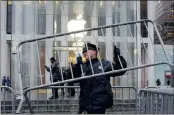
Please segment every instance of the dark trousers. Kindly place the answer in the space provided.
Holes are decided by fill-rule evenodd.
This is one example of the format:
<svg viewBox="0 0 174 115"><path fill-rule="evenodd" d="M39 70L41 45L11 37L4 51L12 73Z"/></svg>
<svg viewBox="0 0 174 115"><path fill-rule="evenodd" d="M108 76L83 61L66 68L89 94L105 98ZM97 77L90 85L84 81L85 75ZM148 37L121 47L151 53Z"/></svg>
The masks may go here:
<svg viewBox="0 0 174 115"><path fill-rule="evenodd" d="M58 98L58 88L52 88L52 93L54 98ZM53 82L57 82L58 81L53 79ZM55 86L57 86L56 84Z"/></svg>
<svg viewBox="0 0 174 115"><path fill-rule="evenodd" d="M60 88L53 88L52 91L53 96L56 98L58 97L58 89ZM61 95L64 95L64 90L65 89L61 88ZM60 84L62 85L58 85L59 86L64 86L64 84ZM57 85L56 85L56 86L57 86Z"/></svg>
<svg viewBox="0 0 174 115"><path fill-rule="evenodd" d="M89 112L86 114L105 114L105 110L96 110L98 111Z"/></svg>
<svg viewBox="0 0 174 115"><path fill-rule="evenodd" d="M106 109L104 108L97 108L90 110L86 111L88 115L89 114L105 114ZM79 110L78 114L82 114L83 111L81 110Z"/></svg>
<svg viewBox="0 0 174 115"><path fill-rule="evenodd" d="M59 97L58 94L58 89L60 88L52 88L52 93L54 98L58 98ZM61 94L64 95L64 90L65 89L61 88ZM64 86L64 84L59 84L61 85L53 85L56 86ZM58 80L53 79L53 82L58 82Z"/></svg>
<svg viewBox="0 0 174 115"><path fill-rule="evenodd" d="M69 97L70 96L74 96L75 94L75 89L73 88L68 88ZM67 86L73 86L75 85L71 82L67 84L69 85Z"/></svg>
<svg viewBox="0 0 174 115"><path fill-rule="evenodd" d="M100 108L98 109L93 109L92 111L88 111L87 114L105 114L105 110L106 111L104 108Z"/></svg>

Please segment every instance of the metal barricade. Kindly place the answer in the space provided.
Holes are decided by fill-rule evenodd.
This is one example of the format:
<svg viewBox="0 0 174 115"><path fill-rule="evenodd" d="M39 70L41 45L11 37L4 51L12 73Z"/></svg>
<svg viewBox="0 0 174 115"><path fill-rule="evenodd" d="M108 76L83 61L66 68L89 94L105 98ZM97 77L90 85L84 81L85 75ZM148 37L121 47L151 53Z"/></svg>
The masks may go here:
<svg viewBox="0 0 174 115"><path fill-rule="evenodd" d="M153 66L162 65L168 65L172 70L173 68L173 64L169 62L169 59L167 54L164 48L164 44L157 28L153 21L149 20L145 19L147 20L134 21L123 23L115 24L104 26L76 31L73 32L63 33L56 35L48 36L35 39L25 40L17 44L16 50L17 51L12 53L16 54L17 66L19 74L19 75L18 79L20 88L19 86L21 96L21 100L18 107L17 112L18 113L20 113L21 108L24 101L23 94L25 94L27 90L31 90L43 88L47 87L66 83L81 80L87 79L104 75L109 75L115 73L123 72L127 71L128 72L132 71L134 73L138 72L134 70L149 68L148 69ZM92 75L85 76L82 68L81 66L82 76L75 76L78 78L74 78L72 71L72 67L71 63L69 63L69 67L71 71L72 77L71 79L65 80L63 74L63 67L68 65L63 65L62 62L62 58L60 58L60 48L63 48L65 51L70 49L72 50L76 50L80 55L81 49L79 49L78 44L79 40L83 42L86 47L88 42L91 40L98 46L99 36L96 35L96 32L99 31L105 36L103 31L105 30L110 32L109 37L110 37L109 41L112 41L115 46L117 46L117 42L114 38L113 32L113 28L119 30L120 36L123 40L121 45L124 46L125 51L121 51L121 55L123 52L126 56L126 60L128 64L127 68L123 68L118 70L114 70L111 61L109 61L112 67L112 71L105 72L103 68L104 68L101 62L100 50L99 52L97 48L98 54L97 52L100 63L102 72L97 74L93 72L93 68L91 63L91 59L89 57L89 60L92 72ZM42 75L41 74L40 59L40 55L38 51L38 47L39 41L43 41L48 42L49 40L53 40L54 38L64 40L64 46L61 46L57 44L57 47L53 47L53 49L57 51L57 55L59 63L62 81L46 84L37 85L33 86L33 85L28 89L23 91L22 80L22 73L24 73L26 68L28 73L31 78L34 74L38 74L38 76L44 76ZM154 35L149 32L154 30L148 30L153 28L157 35L159 41L166 60L161 62L156 51L154 45L153 36ZM37 52L31 54L32 56L36 56L35 59L36 62L31 62L30 58L27 58L27 62L25 62L26 66L22 65L22 61L26 59L21 60L22 56L22 49L25 49L24 48L28 50L25 50L25 57L29 57L29 53L32 49ZM140 24L144 24L146 29L148 33L148 38L144 39L141 35ZM132 43L134 48L134 52L135 58L133 63L132 61L132 57L130 54L129 48L128 46L128 42ZM141 51L136 51L138 50L143 50L147 55L147 62L142 62L141 57ZM71 49L68 45L68 39L69 39L73 40L76 44L77 45L72 48ZM87 31L91 33L92 39L88 39L86 35ZM84 35L83 39L79 39L75 35L80 34ZM108 36L103 38L105 44L105 46L108 42ZM151 55L149 56L148 50L150 50L154 53L154 57ZM149 48L147 48L147 46L145 42L147 39L149 42ZM122 64L120 60L120 57L118 55L119 62ZM158 60L155 64L154 59L154 58ZM39 68L39 73L33 71L38 70ZM67 57L69 58L69 52L68 52ZM136 32L131 29L132 28L137 31ZM50 75L52 78L52 74L50 71ZM127 30L126 34L125 35L125 30ZM68 60L65 62L69 62L69 59ZM35 46L34 50L32 47L34 47ZM88 46L87 49L88 51Z"/></svg>
<svg viewBox="0 0 174 115"><path fill-rule="evenodd" d="M48 87L34 90L28 90L26 93L28 92L28 94L23 94L28 97L24 97L29 99L24 103L22 109L21 113L26 113L30 112L27 110L29 109L26 103L30 103L30 109L34 112L32 113L53 114L75 114L78 112L79 104L79 99L80 87L78 86L50 86L52 87ZM114 113L123 114L127 114L136 113L136 98L137 92L135 88L133 87L126 87L116 86L112 86L113 95L114 101L112 108L109 108L106 112L106 113L111 114L116 114ZM61 92L59 92L59 98L57 99L53 99L49 100L48 98L48 94L51 92L50 89L57 89L55 88L61 89L68 90L72 88L76 89L75 90L75 95L71 97L71 93L68 95L61 95Z"/></svg>
<svg viewBox="0 0 174 115"><path fill-rule="evenodd" d="M1 86L0 89L1 87L1 92L3 93L0 94L1 108L1 114L8 114L13 113L14 115L15 111L15 95L14 91L11 87L5 86Z"/></svg>
<svg viewBox="0 0 174 115"><path fill-rule="evenodd" d="M144 89L140 90L139 95L139 104L138 108L139 114L174 114L174 89L171 87L158 87L156 88L152 88Z"/></svg>

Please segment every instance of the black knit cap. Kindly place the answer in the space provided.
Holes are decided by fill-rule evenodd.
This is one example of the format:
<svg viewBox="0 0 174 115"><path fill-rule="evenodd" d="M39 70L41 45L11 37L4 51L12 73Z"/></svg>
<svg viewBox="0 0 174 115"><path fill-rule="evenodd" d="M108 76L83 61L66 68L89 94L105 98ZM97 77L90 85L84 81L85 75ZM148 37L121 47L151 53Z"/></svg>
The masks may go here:
<svg viewBox="0 0 174 115"><path fill-rule="evenodd" d="M87 50L87 48L88 46L88 50L91 50L97 51L97 49L96 45L89 43L85 44L84 44L83 50L82 53L85 53ZM86 48L86 44L87 46ZM98 49L99 51L99 48Z"/></svg>
<svg viewBox="0 0 174 115"><path fill-rule="evenodd" d="M55 59L56 58L52 57L49 59L55 61Z"/></svg>

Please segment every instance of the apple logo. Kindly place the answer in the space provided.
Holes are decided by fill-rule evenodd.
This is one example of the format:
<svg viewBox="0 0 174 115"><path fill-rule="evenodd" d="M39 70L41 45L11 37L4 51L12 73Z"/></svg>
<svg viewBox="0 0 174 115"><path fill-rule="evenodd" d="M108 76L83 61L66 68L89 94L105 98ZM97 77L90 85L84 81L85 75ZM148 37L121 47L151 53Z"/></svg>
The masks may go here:
<svg viewBox="0 0 174 115"><path fill-rule="evenodd" d="M83 30L86 23L86 21L82 19L82 15L77 16L77 19L75 20L70 20L67 25L68 31L69 32L81 30ZM70 36L74 38L74 37L78 37L81 38L85 36L87 32L80 32L82 33L71 34Z"/></svg>

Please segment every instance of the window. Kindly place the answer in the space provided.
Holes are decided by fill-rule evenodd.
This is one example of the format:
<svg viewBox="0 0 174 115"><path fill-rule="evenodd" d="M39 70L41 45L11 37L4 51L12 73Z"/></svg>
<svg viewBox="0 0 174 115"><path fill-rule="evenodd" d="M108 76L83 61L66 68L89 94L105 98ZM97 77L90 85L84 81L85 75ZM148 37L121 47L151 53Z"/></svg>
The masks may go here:
<svg viewBox="0 0 174 115"><path fill-rule="evenodd" d="M53 34L57 34L61 33L61 4L59 2L55 1L53 1L53 5L54 7L53 12L54 10L53 17Z"/></svg>
<svg viewBox="0 0 174 115"><path fill-rule="evenodd" d="M88 23L85 24L85 28L91 28L91 20L93 9L93 5L94 1L84 1L84 20ZM91 34L91 33L89 30L86 35L90 36Z"/></svg>
<svg viewBox="0 0 174 115"><path fill-rule="evenodd" d="M7 16L6 29L6 33L8 34L12 34L12 1L10 1L8 0L7 3Z"/></svg>
<svg viewBox="0 0 174 115"><path fill-rule="evenodd" d="M46 51L45 46L46 45L45 41L39 41L38 44L39 55L40 61L39 59L40 63L40 69L42 69L38 71L40 71L42 76L43 76L41 80L42 80L42 84L45 84L45 78L46 80L45 75L45 66L44 68L45 64L45 59L46 57L45 52L46 54L45 49Z"/></svg>
<svg viewBox="0 0 174 115"><path fill-rule="evenodd" d="M38 7L37 12L38 10L37 15L37 34L43 35L46 34L46 7L45 2L41 2L39 1Z"/></svg>
<svg viewBox="0 0 174 115"><path fill-rule="evenodd" d="M101 59L107 58L106 57L106 47L104 42L100 42L98 43L99 51L100 55L99 53Z"/></svg>
<svg viewBox="0 0 174 115"><path fill-rule="evenodd" d="M97 1L97 5L98 15L98 26L102 26L106 25L106 1ZM99 30L98 32L98 36L106 36L106 29L102 29L104 30Z"/></svg>
<svg viewBox="0 0 174 115"><path fill-rule="evenodd" d="M95 1L69 1L69 9L68 14L69 18L68 21L75 20L77 20L79 22L80 20L84 20L86 22L84 26L84 30L86 28L91 28L91 20L93 8L93 2ZM86 36L87 35L90 36L91 34L91 32L87 32Z"/></svg>
<svg viewBox="0 0 174 115"><path fill-rule="evenodd" d="M125 59L127 63L127 67L132 67L133 65L133 67L137 66L136 63L137 59L135 58L137 58L134 52L134 47L135 43L131 42L128 42L126 47L126 44L124 42L117 42L116 46L118 47L116 48L120 48L120 52L121 54ZM113 80L113 85L115 85L120 86L124 84L127 85L132 86L136 86L136 76L135 78L137 70L133 70L135 71L129 71L125 73L127 74L124 74L124 79L123 76L114 77ZM113 55L114 57L114 48L113 50L112 48ZM113 49L115 46L115 45L113 42ZM128 80L124 82L124 83L122 82L126 79Z"/></svg>
<svg viewBox="0 0 174 115"><path fill-rule="evenodd" d="M33 30L34 33L35 29L34 27L35 23L34 20L35 16L33 16L35 12L35 8L34 10L35 7L33 3L34 2L31 2L23 1L22 8L22 15L21 16L22 20L21 33L24 34L31 34Z"/></svg>
<svg viewBox="0 0 174 115"><path fill-rule="evenodd" d="M22 29L21 27L22 34L26 34L26 27L25 29L26 25L26 21L27 17L26 19L27 14L26 9L27 5L23 4L22 7Z"/></svg>
<svg viewBox="0 0 174 115"><path fill-rule="evenodd" d="M112 7L112 23L115 24L120 23L120 1L115 2L117 3L113 2ZM119 30L116 26L115 28L113 28L112 32L113 30L113 36L120 36L120 28Z"/></svg>
<svg viewBox="0 0 174 115"><path fill-rule="evenodd" d="M147 0L141 0L140 3L140 14L141 14L140 18L143 19L147 19L148 18L147 15ZM147 37L148 36L148 32L144 23L141 23L141 36L143 37ZM148 23L146 22L147 27L148 25Z"/></svg>
<svg viewBox="0 0 174 115"><path fill-rule="evenodd" d="M55 57L58 63L60 58L61 61L61 55L60 50L57 50L57 48L61 46L61 41L53 41L53 57Z"/></svg>
<svg viewBox="0 0 174 115"><path fill-rule="evenodd" d="M126 1L127 11L126 10L127 14L127 22L134 21L135 19L136 14L135 16L134 3L137 1ZM134 32L135 26L136 25L131 24L130 23L128 27L127 25L127 36L132 37L134 37L134 34L135 30Z"/></svg>
<svg viewBox="0 0 174 115"><path fill-rule="evenodd" d="M22 51L20 56L21 60L21 73L22 77L23 87L34 86L38 85L45 84L45 66L45 41L37 41L39 42L27 43L22 45ZM32 58L29 58L27 57L31 55L32 55ZM44 76L41 79L40 75ZM32 76L29 75L33 74L32 75ZM30 78L33 77L33 79Z"/></svg>

